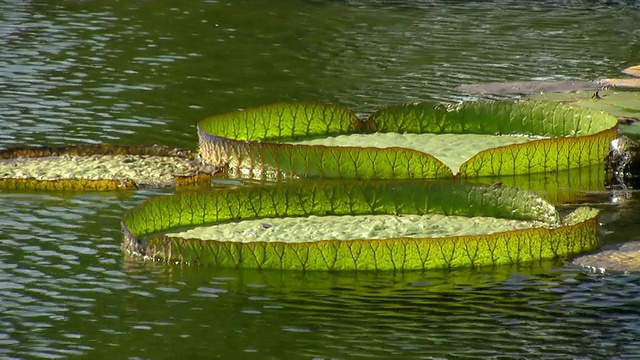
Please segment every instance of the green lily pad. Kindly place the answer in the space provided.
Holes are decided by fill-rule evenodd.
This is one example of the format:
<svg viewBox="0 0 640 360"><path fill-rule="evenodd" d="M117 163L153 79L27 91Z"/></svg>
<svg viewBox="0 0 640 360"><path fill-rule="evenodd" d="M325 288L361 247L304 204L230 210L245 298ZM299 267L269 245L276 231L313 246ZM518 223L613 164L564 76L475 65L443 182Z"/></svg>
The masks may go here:
<svg viewBox="0 0 640 360"><path fill-rule="evenodd" d="M583 207L561 220L553 206L531 193L512 188L475 185L464 183L418 181L370 182L333 183L323 182L242 188L225 191L187 192L150 199L127 212L123 218L124 248L136 254L163 261L230 267L312 270L372 270L444 268L522 263L566 257L597 248L599 241L597 235L596 210ZM277 230L282 227L273 219L292 218L298 229L306 222L335 224L334 231L347 232L341 225L345 219L334 222L335 217L347 217L346 224L360 223L363 228L388 221L402 222L407 215L407 224L398 226L398 234L382 229L381 235L353 234L331 239L325 234L315 238L300 232L297 241L288 241L286 236L279 236ZM482 228L479 232L449 233L430 236L421 233L410 234L400 231L404 227L428 227L436 224L432 214L460 217L483 217L470 222L501 222L507 226L493 231ZM203 226L223 226L221 238L210 240L193 237L183 231ZM256 230L263 232L260 239L246 239L254 236ZM514 225L513 220L525 221Z"/></svg>
<svg viewBox="0 0 640 360"><path fill-rule="evenodd" d="M446 156L410 149L400 142L394 147L380 148L373 140L368 147L309 145L290 143L342 135L383 133L410 134L471 134L497 136L526 136L539 138L519 144L494 147L486 150L466 154L467 159L460 167L459 176L493 176L557 171L602 163L609 150L609 141L615 138L617 121L609 115L582 108L547 102L521 101L466 103L454 106L429 103L407 104L385 108L364 119L359 119L349 110L338 106L309 103L282 103L208 118L198 124L200 155L212 165L229 169L231 173L252 177L268 177L370 179L447 178L453 177L452 169L437 158Z"/></svg>
<svg viewBox="0 0 640 360"><path fill-rule="evenodd" d="M473 217L433 214L414 215L410 214L394 215L350 215L334 216L330 215L320 216L272 218L264 218L197 227L189 230L175 233L166 233L168 237L195 238L205 240L213 240L233 238L240 242L273 242L302 243L326 240L377 239L403 237L434 237L487 234L513 230L531 228L541 224L533 221L513 220L488 217Z"/></svg>
<svg viewBox="0 0 640 360"><path fill-rule="evenodd" d="M215 169L205 165L189 150L156 145L150 146L80 145L52 148L48 147L28 147L0 150L0 189L58 191L95 191L196 184L211 182L211 176Z"/></svg>
<svg viewBox="0 0 640 360"><path fill-rule="evenodd" d="M537 136L544 138L519 144L497 147L479 152L463 163L457 175L465 177L486 176L496 176L552 172L600 164L609 151L609 142L616 137L616 120L607 114L593 112L589 110L548 102L521 101L517 102L497 102L463 103L459 105L430 111L430 107L425 104L402 105L385 109L373 114L369 120L377 131L422 132L452 133L459 134L469 133Z"/></svg>
<svg viewBox="0 0 640 360"><path fill-rule="evenodd" d="M293 144L330 146L335 147L355 147L396 148L400 146L425 153L432 154L453 171L457 172L462 164L469 159L469 154L475 154L481 151L497 147L528 142L539 138L527 136L522 136L475 134L439 134L427 133L421 134L386 132L378 132L371 134L356 134L335 136L291 142Z"/></svg>
<svg viewBox="0 0 640 360"><path fill-rule="evenodd" d="M636 91L626 91L611 89L597 92L597 96L595 92L555 93L548 93L532 96L531 99L566 103L576 106L582 107L604 112L616 117L620 120L619 132L635 139L640 137L640 105L640 92Z"/></svg>
<svg viewBox="0 0 640 360"><path fill-rule="evenodd" d="M623 116L634 117L640 116L640 92L613 90L607 90L599 91L597 95L593 92L585 92L581 91L572 93L548 93L532 96L531 99L555 102L560 102L591 109L598 111L603 111L617 117Z"/></svg>

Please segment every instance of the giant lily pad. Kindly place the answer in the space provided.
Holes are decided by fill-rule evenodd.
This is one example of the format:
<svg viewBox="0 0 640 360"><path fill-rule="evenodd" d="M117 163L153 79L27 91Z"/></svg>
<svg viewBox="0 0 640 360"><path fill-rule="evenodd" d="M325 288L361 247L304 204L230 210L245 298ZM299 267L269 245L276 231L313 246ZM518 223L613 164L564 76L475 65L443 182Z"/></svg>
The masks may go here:
<svg viewBox="0 0 640 360"><path fill-rule="evenodd" d="M615 90L603 90L596 93L583 91L568 93L548 93L532 96L531 99L555 102L560 102L605 112L617 117L640 117L640 92Z"/></svg>
<svg viewBox="0 0 640 360"><path fill-rule="evenodd" d="M157 145L148 146L80 145L61 147L28 147L0 150L0 189L12 189L62 191L134 189L141 187L154 187L206 183L211 181L211 176L215 169L205 165L189 150Z"/></svg>
<svg viewBox="0 0 640 360"><path fill-rule="evenodd" d="M200 155L212 165L229 168L231 172L248 176L349 178L366 179L448 178L453 176L453 170L441 161L448 154L436 154L440 147L436 145L432 152L411 149L400 143L393 147L378 144L375 137L368 138L368 146L333 146L300 144L295 142L346 135L369 136L392 133L397 135L420 134L458 135L461 144L471 142L463 136L470 134L519 139L513 142L522 142L522 137L528 137L527 142L494 147L480 151L476 149L466 155L467 160L459 166L458 176L494 176L557 171L602 163L609 150L609 142L616 137L616 119L607 114L556 103L520 101L516 102L486 102L449 105L427 103L407 104L385 108L364 119L360 119L347 109L338 106L309 103L283 103L221 115L206 119L198 124Z"/></svg>
<svg viewBox="0 0 640 360"><path fill-rule="evenodd" d="M158 260L225 267L325 270L355 269L360 270L413 269L511 264L562 258L598 247L596 210L582 207L561 220L553 206L531 193L514 188L473 185L464 183L419 181L369 182L342 183L312 182L205 192L187 192L150 199L127 212L123 219L124 249ZM411 234L401 232L403 226L430 228L438 224L431 214L470 218L481 226L502 221L506 229L428 236L416 230ZM322 224L329 224L336 233L346 232L344 225L357 223L372 230L376 222L383 228L391 221L403 223L396 234L382 231L380 236L364 234L331 239L326 235L314 239L309 232L317 229ZM204 227L224 227L219 238L209 239L197 238L181 231ZM295 236L289 239L277 231L282 228L279 218L294 218L299 224L317 224L294 228ZM520 224L505 223L504 219L521 220ZM262 231L261 237L254 237L256 231Z"/></svg>
<svg viewBox="0 0 640 360"><path fill-rule="evenodd" d="M622 134L629 135L635 139L640 138L640 106L640 92L636 91L624 91L611 89L600 91L597 93L580 91L572 93L549 93L532 96L531 98L535 100L539 100L565 103L608 113L620 120L621 124L619 130Z"/></svg>

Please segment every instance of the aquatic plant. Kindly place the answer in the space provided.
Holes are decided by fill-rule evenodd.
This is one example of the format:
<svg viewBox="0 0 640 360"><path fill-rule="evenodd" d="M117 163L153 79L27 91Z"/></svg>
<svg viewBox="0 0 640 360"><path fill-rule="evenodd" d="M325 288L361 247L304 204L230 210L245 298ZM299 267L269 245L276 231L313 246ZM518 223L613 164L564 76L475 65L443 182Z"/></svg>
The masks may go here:
<svg viewBox="0 0 640 360"><path fill-rule="evenodd" d="M562 218L551 204L530 192L510 187L501 181L491 185L471 184L469 180L497 177L517 186L523 182L517 175L573 173L570 180L590 183L601 174L611 141L616 137L617 119L605 113L555 102L520 101L467 103L452 105L425 103L405 104L384 108L363 119L342 106L311 103L282 103L211 117L198 123L199 156L188 150L157 146L82 145L57 148L23 148L0 151L0 186L6 189L65 190L102 190L210 182L212 173L222 171L243 177L278 179L277 184L182 193L150 199L128 211L122 220L125 250L157 260L214 266L311 270L400 270L512 264L565 258L598 247L596 210L582 207ZM297 229L293 239L284 237L285 227L279 220L292 218L299 222L319 220L333 224L336 235L315 237ZM392 221L401 223L397 232L352 234L340 227L345 221L369 224ZM212 238L193 236L200 229L251 225L256 218L263 237L255 241L244 235L257 232L251 229ZM403 231L410 220L425 230L438 224L434 214L446 216L442 233ZM444 142L472 145L457 155L442 153L441 136L448 136ZM460 232L447 226L470 220L473 231ZM365 145L339 144L340 137L360 137ZM428 147L412 148L401 142L410 138ZM391 144L383 145L380 136L395 135ZM427 134L432 138L415 138Z"/></svg>
<svg viewBox="0 0 640 360"><path fill-rule="evenodd" d="M417 181L320 182L284 184L202 192L186 192L150 199L128 211L122 221L125 249L157 260L224 267L265 268L306 270L402 270L512 264L563 258L596 248L599 244L595 209L581 208L562 219L552 205L529 192L513 188L475 185L464 183ZM450 216L480 217L478 224L491 223L493 218L519 219L528 222L527 226L494 233L490 227L472 234L431 237L420 234L404 234L383 238L331 239L308 240L315 229L299 230L287 238L265 218L295 217L301 221L310 216L351 216L350 221L356 220L359 215L379 215L383 214L396 216L438 214ZM244 230L217 239L191 238L168 234L187 227L220 226L230 222L245 222L250 219L261 219L271 235L253 242ZM430 218L423 218L424 227L430 227ZM346 229L334 224L336 233Z"/></svg>
<svg viewBox="0 0 640 360"><path fill-rule="evenodd" d="M203 163L188 149L178 149L160 145L142 146L131 146L100 144L96 145L80 145L57 147L25 147L0 150L0 189L15 190L64 191L100 191L197 184L210 182L215 169Z"/></svg>
<svg viewBox="0 0 640 360"><path fill-rule="evenodd" d="M609 151L609 142L616 137L617 120L609 114L552 102L518 101L517 102L480 102L449 105L426 103L405 104L382 109L362 120L347 109L338 106L309 103L283 103L216 116L201 121L198 125L199 153L210 164L221 167L228 167L232 173L253 177L268 177L370 179L453 178L453 171L433 154L404 147L402 143L382 149L372 142L367 146L324 146L296 144L290 142L339 135L385 133L416 134L481 134L493 136L528 136L534 138L527 142L490 148L476 153L465 154L468 159L460 167L457 176L470 177L554 172L572 168L601 164Z"/></svg>

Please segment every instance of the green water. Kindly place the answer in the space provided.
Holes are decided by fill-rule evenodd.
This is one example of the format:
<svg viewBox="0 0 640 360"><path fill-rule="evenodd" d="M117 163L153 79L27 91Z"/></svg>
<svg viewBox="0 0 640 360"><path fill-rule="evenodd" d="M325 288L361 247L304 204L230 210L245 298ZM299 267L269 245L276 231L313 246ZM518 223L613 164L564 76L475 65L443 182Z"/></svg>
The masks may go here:
<svg viewBox="0 0 640 360"><path fill-rule="evenodd" d="M0 0L0 147L104 142L130 144L158 143L196 148L195 122L214 114L283 100L311 100L345 104L364 114L389 103L423 100L450 102L477 99L454 89L460 84L490 81L615 77L622 68L640 63L640 6L632 1L573 1L551 2L498 1L264 1L28 1ZM616 359L640 357L640 274L595 275L566 264L543 263L531 267L404 273L312 273L223 270L151 263L122 255L119 219L124 211L145 198L170 191L150 191L92 194L35 194L0 192L0 358L102 358L343 359L542 358ZM617 206L597 197L606 244L640 239L640 207L635 194L627 202Z"/></svg>

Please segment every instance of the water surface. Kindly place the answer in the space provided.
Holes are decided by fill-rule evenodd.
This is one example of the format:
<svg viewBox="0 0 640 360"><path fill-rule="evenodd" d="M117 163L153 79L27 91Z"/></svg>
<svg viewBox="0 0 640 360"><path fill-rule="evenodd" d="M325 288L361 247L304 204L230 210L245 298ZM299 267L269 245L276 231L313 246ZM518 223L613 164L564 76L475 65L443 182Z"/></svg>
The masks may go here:
<svg viewBox="0 0 640 360"><path fill-rule="evenodd" d="M165 1L141 2L11 1L0 1L0 147L107 142L125 144L161 143L195 149L197 121L214 114L278 101L307 100L340 103L364 114L386 104L422 100L453 102L477 99L456 90L459 84L495 81L550 79L592 79L617 76L622 68L640 63L640 10L634 1L570 1L412 1ZM395 273L312 273L221 270L144 262L121 254L119 222L123 212L145 198L170 190L93 194L37 194L0 192L0 358L166 358L328 359L549 358L613 359L640 357L640 277L636 274L592 274L564 264L548 263L522 268ZM609 244L639 239L638 201L634 198L619 207L601 203L604 241Z"/></svg>

